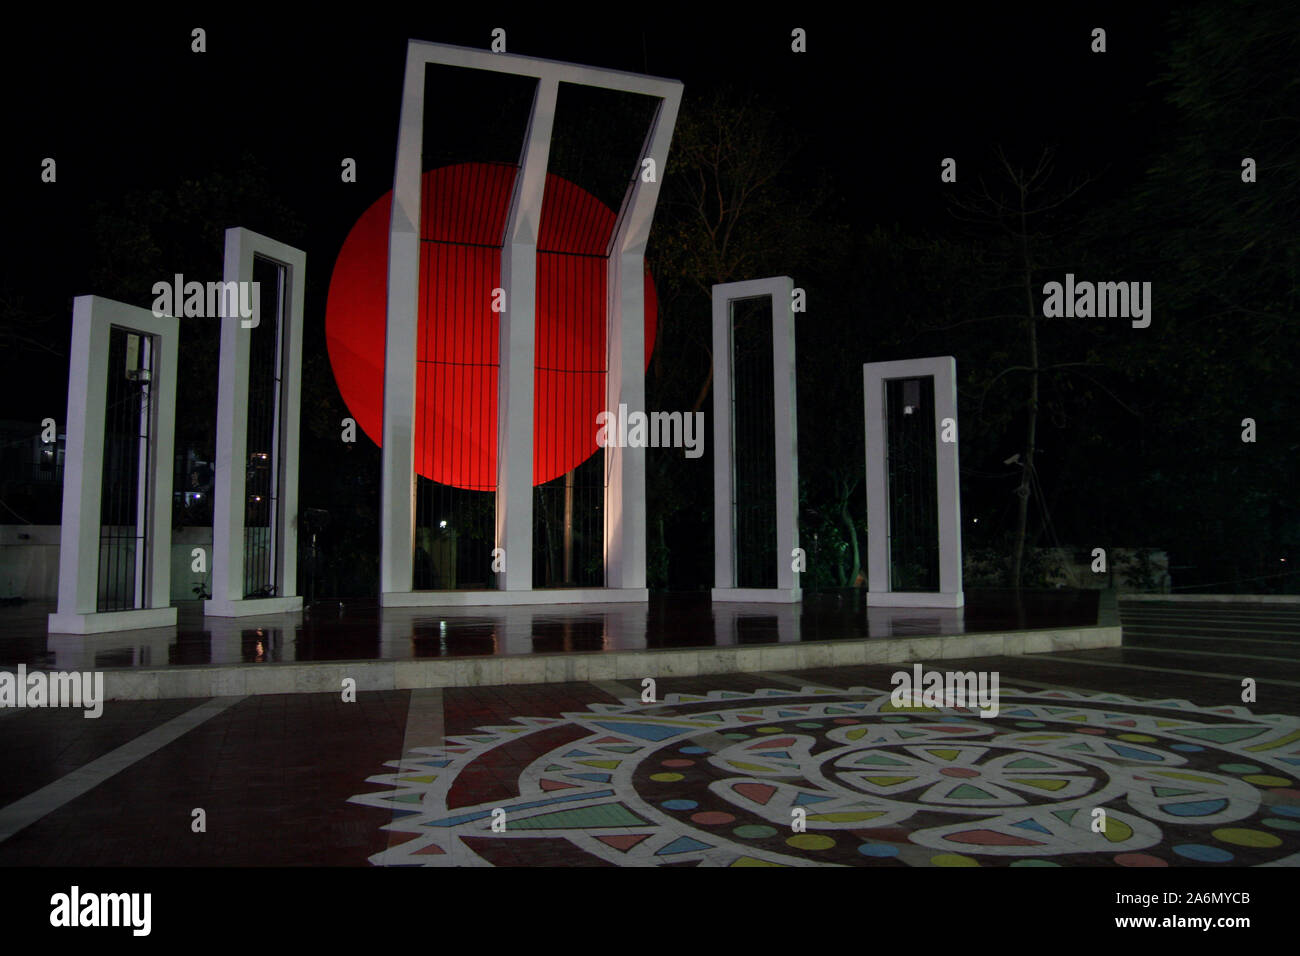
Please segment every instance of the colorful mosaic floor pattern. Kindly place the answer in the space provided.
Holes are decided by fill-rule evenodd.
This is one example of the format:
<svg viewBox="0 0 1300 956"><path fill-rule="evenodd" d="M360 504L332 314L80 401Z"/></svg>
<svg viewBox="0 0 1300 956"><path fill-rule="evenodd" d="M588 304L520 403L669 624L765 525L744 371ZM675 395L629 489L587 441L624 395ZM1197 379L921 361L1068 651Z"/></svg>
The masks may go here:
<svg viewBox="0 0 1300 956"><path fill-rule="evenodd" d="M1219 866L1300 865L1300 717L1260 716L1236 706L1201 708L1182 700L1145 700L1112 694L1002 690L999 716L982 719L974 709L895 708L885 690L808 688L669 695L658 703L599 704L555 718L519 718L407 754L367 781L387 788L352 797L350 802L393 810L389 848L369 858L377 865L619 865L794 866L823 864L906 866ZM509 794L479 801L473 784L507 747L514 755Z"/></svg>

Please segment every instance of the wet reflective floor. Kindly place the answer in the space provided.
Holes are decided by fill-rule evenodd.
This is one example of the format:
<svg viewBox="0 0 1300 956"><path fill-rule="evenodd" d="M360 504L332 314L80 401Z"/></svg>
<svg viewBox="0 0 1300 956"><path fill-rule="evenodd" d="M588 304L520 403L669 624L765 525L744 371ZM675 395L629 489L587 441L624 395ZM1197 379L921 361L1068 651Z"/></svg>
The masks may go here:
<svg viewBox="0 0 1300 956"><path fill-rule="evenodd" d="M493 608L380 608L371 603L317 603L296 614L233 619L204 617L200 601L180 603L178 626L86 636L46 634L46 616L54 606L39 602L0 608L0 667L28 666L60 669L148 667L303 661L395 660L544 653L732 646L736 645L963 634L1093 626L1109 614L1103 592L1062 590L1037 592L967 590L964 609L867 608L862 590L807 592L797 605L711 603L706 593L655 593L647 603L528 606Z"/></svg>

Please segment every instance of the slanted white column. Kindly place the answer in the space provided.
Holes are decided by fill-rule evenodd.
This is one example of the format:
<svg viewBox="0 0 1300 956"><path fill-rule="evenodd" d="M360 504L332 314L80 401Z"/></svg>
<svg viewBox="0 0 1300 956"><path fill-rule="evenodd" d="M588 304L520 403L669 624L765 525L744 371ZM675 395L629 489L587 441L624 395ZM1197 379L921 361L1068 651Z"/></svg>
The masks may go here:
<svg viewBox="0 0 1300 956"><path fill-rule="evenodd" d="M607 588L645 590L646 584L645 448L618 447L612 442L604 448L606 482L604 522L605 584ZM607 343L606 410L618 414L621 405L630 411L645 411L644 362L644 301L642 256L638 254L613 254L608 263L609 301Z"/></svg>
<svg viewBox="0 0 1300 956"><path fill-rule="evenodd" d="M957 424L955 361L951 356L864 364L864 388L868 530L868 606L885 606L958 608L963 606L958 441L943 442L944 419L951 419L955 440ZM936 446L938 535L940 588L938 592L893 592L890 552L887 422L885 387L887 380L933 377L935 402L934 438Z"/></svg>
<svg viewBox="0 0 1300 956"><path fill-rule="evenodd" d="M274 568L275 597L245 599L245 537L248 399L251 327L238 315L222 318L218 396L213 524L212 597L204 603L205 616L236 617L257 614L297 612L302 609L302 598L297 595L297 507L301 368L305 283L305 252L239 226L226 230L224 282L252 283L255 256L270 260L282 268L282 294L278 316L255 313L255 322L277 322L277 360L281 378L276 402L275 455L277 506L271 518L276 546Z"/></svg>
<svg viewBox="0 0 1300 956"><path fill-rule="evenodd" d="M151 311L97 296L81 296L74 299L61 533L58 609L47 618L50 633L82 634L176 625L177 611L170 604L170 556L175 405L178 364L178 320L171 316L155 317ZM148 402L149 465L137 506L141 515L147 515L144 543L145 560L138 566L145 579L136 585L138 607L132 610L97 612L106 408L108 394L110 329L116 325L151 339Z"/></svg>
<svg viewBox="0 0 1300 956"><path fill-rule="evenodd" d="M793 568L795 551L799 546L795 335L792 302L793 280L787 276L713 285L713 349L715 569L714 601L793 603L802 600L798 574ZM775 489L777 586L773 588L737 587L735 488L737 482L732 410L734 398L732 305L737 300L770 296L772 312Z"/></svg>
<svg viewBox="0 0 1300 956"><path fill-rule="evenodd" d="M680 85L663 97L648 134L624 202L608 261L607 410L615 414L624 405L630 411L645 411L645 333L644 256L680 102ZM645 497L646 463L644 448L605 447L607 485L605 499L605 587L626 590L629 596L647 594L646 587L646 518Z"/></svg>
<svg viewBox="0 0 1300 956"><path fill-rule="evenodd" d="M412 592L416 485L414 455L418 329L419 235L421 216L421 166L426 60L408 50L401 106L390 227L387 293L382 440L380 594Z"/></svg>
<svg viewBox="0 0 1300 956"><path fill-rule="evenodd" d="M506 292L506 307L500 318L497 485L496 500L496 545L504 550L504 572L497 578L501 590L517 591L532 590L533 459L537 241L559 82L543 77L538 82L507 221L501 263L501 286Z"/></svg>

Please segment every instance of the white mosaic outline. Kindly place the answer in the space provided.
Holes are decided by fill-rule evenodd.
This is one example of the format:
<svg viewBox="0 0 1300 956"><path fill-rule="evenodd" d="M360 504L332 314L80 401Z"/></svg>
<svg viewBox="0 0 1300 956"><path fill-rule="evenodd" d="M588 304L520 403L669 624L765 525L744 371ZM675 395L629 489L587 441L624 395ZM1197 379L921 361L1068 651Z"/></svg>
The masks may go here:
<svg viewBox="0 0 1300 956"><path fill-rule="evenodd" d="M385 765L396 771L367 778L392 789L354 796L351 802L394 810L409 805L413 812L384 826L385 830L413 834L413 838L369 858L377 865L489 865L462 841L460 836L489 836L497 839L557 837L600 859L622 866L686 862L715 867L747 862L771 865L826 865L815 860L737 844L727 835L691 826L648 802L632 786L634 772L646 756L703 734L791 721L777 712L801 707L800 720L829 719L828 709L857 711L863 717L893 713L888 691L858 686L842 690L808 686L799 691L767 688L753 692L713 691L707 695L671 694L655 705L631 698L554 718L515 718L512 723L450 738L443 748L421 748ZM1133 741L1123 745L1161 757L1159 764L1103 754L1057 753L1066 744L1097 743L1097 737L1075 733L1062 737L1050 726L1030 731L999 734L989 745L1102 768L1112 778L1106 787L1049 804L1027 805L1023 810L1046 831L1040 848L975 845L966 852L987 856L1049 856L1082 852L1131 852L1160 842L1162 822L1208 826L1247 818L1259 808L1261 791L1242 780L1205 771L1183 771L1202 778L1204 792L1228 796L1229 806L1209 817L1177 817L1160 811L1150 787L1135 777L1181 771L1186 758ZM1007 688L1002 695L1018 699L1003 707L1003 715L1053 724L1111 727L1119 717L1131 723L1126 733L1195 744L1256 763L1295 779L1300 761L1300 717L1252 714L1243 707L1200 708L1185 700L1145 700L1117 695L1051 691L1023 692ZM500 742L566 724L583 726L588 735L538 757L519 776L520 798L503 802L513 821L563 809L619 803L647 822L643 827L612 820L609 827L513 829L493 834L487 804L446 810L446 795L461 770ZM1015 807L1000 807L996 815L980 818L978 808L887 799L834 786L835 797L809 814L808 833L898 824L922 808L957 813L961 820L910 834L912 844L933 850L960 851L943 836L962 829L993 828ZM796 775L812 784L819 767L889 741L899 728L916 730L917 724L863 723L827 729L825 735L845 746L819 754L817 767L799 767ZM1236 717L1267 734L1224 745L1186 734L1188 714ZM973 727L954 741L936 731L933 739L968 748L995 731L979 718L953 722L972 710L911 708L907 712L947 717L954 727ZM1107 820L1120 822L1119 839L1090 831L1091 808L1124 798L1137 816L1109 806ZM656 741L635 739L616 730L621 722L681 726L682 734ZM738 782L777 783L798 768L794 756L785 767L710 783L715 793ZM788 826L790 795L769 802L772 815L752 803L740 804L756 815ZM884 811L870 823L816 818L853 808ZM724 706L687 716L659 714L663 708L715 700ZM626 852L602 842L599 837L650 833ZM658 852L684 836L711 846L664 856ZM752 737L708 756L713 762L762 742ZM1167 711L1155 714L1107 713L1106 703ZM572 792L541 790L542 778L576 784ZM563 774L609 772L609 781L577 781ZM808 738L791 746L802 753L815 738L793 731L782 735ZM1067 823L1049 812L1087 809ZM467 819L445 828L428 824L447 817ZM597 768L586 761L618 760L615 767ZM1265 865L1300 863L1298 853ZM527 808L534 801L563 799L561 804ZM906 746L925 746L929 740L909 737ZM594 757L565 757L576 750L594 753ZM622 744L594 743L607 737L621 738ZM634 747L627 754L601 748ZM865 744L850 742L869 735Z"/></svg>

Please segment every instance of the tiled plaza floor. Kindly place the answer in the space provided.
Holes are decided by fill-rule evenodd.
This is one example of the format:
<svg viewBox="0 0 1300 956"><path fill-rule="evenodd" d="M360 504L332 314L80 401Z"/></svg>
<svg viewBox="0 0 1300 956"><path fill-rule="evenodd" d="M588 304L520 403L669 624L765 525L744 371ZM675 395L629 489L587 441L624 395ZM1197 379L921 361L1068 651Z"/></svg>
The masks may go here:
<svg viewBox="0 0 1300 956"><path fill-rule="evenodd" d="M651 703L635 681L359 693L355 704L324 694L108 704L98 721L74 711L0 711L0 865L431 865L698 866L839 864L884 866L1061 865L1219 867L1300 862L1300 610L1134 604L1124 607L1125 647L1109 650L922 663L926 670L996 672L1000 681L999 714L987 719L972 709L894 708L888 695L897 665L685 678L658 677ZM1257 700L1242 703L1242 679L1255 679ZM205 830L195 833L195 810L203 810Z"/></svg>

